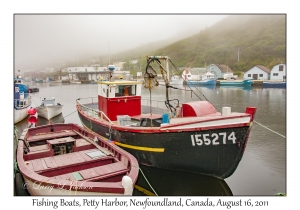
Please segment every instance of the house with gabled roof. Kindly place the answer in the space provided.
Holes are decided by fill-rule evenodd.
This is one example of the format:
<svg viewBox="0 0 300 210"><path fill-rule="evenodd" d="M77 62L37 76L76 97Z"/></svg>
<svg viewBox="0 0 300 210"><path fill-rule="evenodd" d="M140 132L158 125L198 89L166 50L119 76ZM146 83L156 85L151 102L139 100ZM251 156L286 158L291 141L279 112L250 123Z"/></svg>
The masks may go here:
<svg viewBox="0 0 300 210"><path fill-rule="evenodd" d="M284 81L286 78L286 65L284 64L277 64L279 65L275 65L270 72L270 80L277 80Z"/></svg>
<svg viewBox="0 0 300 210"><path fill-rule="evenodd" d="M214 73L217 77L218 79L223 78L224 74L229 73L233 73L233 72L230 67L226 66L228 65L220 64L210 64L207 68L206 70L209 72Z"/></svg>
<svg viewBox="0 0 300 210"><path fill-rule="evenodd" d="M253 67L244 73L244 79L248 79L261 80L268 80L270 77L270 70L266 67L261 65L257 65Z"/></svg>
<svg viewBox="0 0 300 210"><path fill-rule="evenodd" d="M205 73L206 72L206 68L202 68L197 67L193 68L184 70L182 74L182 78L185 80L199 80L201 79L201 75Z"/></svg>

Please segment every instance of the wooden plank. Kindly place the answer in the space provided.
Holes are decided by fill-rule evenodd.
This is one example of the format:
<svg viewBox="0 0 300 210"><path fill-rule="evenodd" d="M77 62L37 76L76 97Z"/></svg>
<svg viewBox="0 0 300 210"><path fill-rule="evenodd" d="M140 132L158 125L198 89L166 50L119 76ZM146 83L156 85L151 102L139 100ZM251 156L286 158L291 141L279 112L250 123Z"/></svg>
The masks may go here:
<svg viewBox="0 0 300 210"><path fill-rule="evenodd" d="M70 154L72 153L68 154L60 155L61 159L65 166L66 165L71 165L75 163L73 161Z"/></svg>
<svg viewBox="0 0 300 210"><path fill-rule="evenodd" d="M79 163L86 162L86 160L81 156L80 155L78 152L75 152L73 153L77 159Z"/></svg>
<svg viewBox="0 0 300 210"><path fill-rule="evenodd" d="M55 156L53 157L57 166L60 167L65 165L61 159L61 157L59 156Z"/></svg>
<svg viewBox="0 0 300 210"><path fill-rule="evenodd" d="M36 160L31 160L31 162L33 166L33 170L35 171L39 171L45 169L43 167L40 159L34 159Z"/></svg>
<svg viewBox="0 0 300 210"><path fill-rule="evenodd" d="M65 180L76 181L76 179L71 175L73 174L70 173L66 174L60 175L61 179Z"/></svg>
<svg viewBox="0 0 300 210"><path fill-rule="evenodd" d="M29 147L30 152L34 152L44 150L49 150L49 149L48 145L41 145L39 146Z"/></svg>
<svg viewBox="0 0 300 210"><path fill-rule="evenodd" d="M61 176L55 176L50 178L53 178L57 180L61 180L62 179Z"/></svg>
<svg viewBox="0 0 300 210"><path fill-rule="evenodd" d="M43 157L41 160L41 162L43 166L44 170L49 168L46 163Z"/></svg>
<svg viewBox="0 0 300 210"><path fill-rule="evenodd" d="M61 137L75 136L78 135L74 132L70 130L67 132L50 133L47 133L33 136L29 136L27 139L28 142L33 142L35 141L53 139Z"/></svg>
<svg viewBox="0 0 300 210"><path fill-rule="evenodd" d="M76 153L69 153L68 156L72 162L72 164L77 163L83 162L81 161L77 158Z"/></svg>
<svg viewBox="0 0 300 210"><path fill-rule="evenodd" d="M76 147L84 146L87 145L91 145L91 143L83 139L76 139Z"/></svg>
<svg viewBox="0 0 300 210"><path fill-rule="evenodd" d="M66 137L64 138L58 138L50 140L48 140L48 143L53 145L54 144L59 144L63 143L74 142L75 140L74 138L70 137Z"/></svg>
<svg viewBox="0 0 300 210"><path fill-rule="evenodd" d="M124 170L126 170L127 169L125 165L121 162L116 162L118 163L114 163L106 165L100 166L93 168L99 175L103 175L108 174L119 171Z"/></svg>
<svg viewBox="0 0 300 210"><path fill-rule="evenodd" d="M84 150L86 151L80 151L79 153L81 157L87 161L89 161L93 159L84 153L89 150Z"/></svg>
<svg viewBox="0 0 300 210"><path fill-rule="evenodd" d="M48 168L55 168L59 165L57 165L54 158L52 157L45 157L47 158L43 158Z"/></svg>
<svg viewBox="0 0 300 210"><path fill-rule="evenodd" d="M84 179L89 179L100 175L96 172L96 171L91 168L92 169L87 169L79 171L78 171L81 175L83 178Z"/></svg>

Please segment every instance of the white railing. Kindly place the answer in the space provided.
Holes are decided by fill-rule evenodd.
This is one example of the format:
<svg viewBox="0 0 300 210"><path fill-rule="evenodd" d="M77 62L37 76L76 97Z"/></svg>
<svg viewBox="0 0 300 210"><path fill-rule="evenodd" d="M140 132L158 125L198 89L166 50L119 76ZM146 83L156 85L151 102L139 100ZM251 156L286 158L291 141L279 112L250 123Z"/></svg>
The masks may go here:
<svg viewBox="0 0 300 210"><path fill-rule="evenodd" d="M14 107L17 108L23 108L27 107L31 105L31 97L30 95L21 99L14 99Z"/></svg>
<svg viewBox="0 0 300 210"><path fill-rule="evenodd" d="M85 105L78 101L86 100L90 100L88 101L92 102L87 104L98 104L98 101L96 97L90 97L88 98L81 98L76 100L76 104L78 105L79 109L86 113L88 116L102 120L106 120L107 121L111 124L113 124L113 122L108 118L104 112L91 108Z"/></svg>
<svg viewBox="0 0 300 210"><path fill-rule="evenodd" d="M142 99L142 105L148 106L152 105L150 106L153 107L164 109L168 109L167 108L165 104L165 101L159 100L153 100L151 101L147 99ZM173 101L170 101L170 104L175 107L177 106L177 102Z"/></svg>

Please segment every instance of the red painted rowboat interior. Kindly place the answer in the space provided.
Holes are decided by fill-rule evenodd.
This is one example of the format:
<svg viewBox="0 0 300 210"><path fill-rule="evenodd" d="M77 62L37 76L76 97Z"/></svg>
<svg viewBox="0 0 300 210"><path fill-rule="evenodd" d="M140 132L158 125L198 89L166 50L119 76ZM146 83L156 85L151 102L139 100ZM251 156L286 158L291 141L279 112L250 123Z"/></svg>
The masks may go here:
<svg viewBox="0 0 300 210"><path fill-rule="evenodd" d="M138 164L135 158L104 138L89 131L75 124L57 124L53 125L42 126L25 130L20 138L17 157L19 168L23 176L34 182L40 182L56 186L60 180L66 180L68 184L63 187L68 191L73 182L78 182L77 185L90 185L89 190L94 192L98 191L112 193L123 193L124 190L121 184L122 177L126 175L130 177L135 184L138 174ZM94 142L95 134L99 142L96 146Z"/></svg>

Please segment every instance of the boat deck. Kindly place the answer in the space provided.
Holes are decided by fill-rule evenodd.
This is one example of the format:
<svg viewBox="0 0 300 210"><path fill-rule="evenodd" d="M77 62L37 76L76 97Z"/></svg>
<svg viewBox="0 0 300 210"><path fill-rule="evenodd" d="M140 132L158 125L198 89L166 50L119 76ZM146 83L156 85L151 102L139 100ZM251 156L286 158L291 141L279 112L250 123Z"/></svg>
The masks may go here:
<svg viewBox="0 0 300 210"><path fill-rule="evenodd" d="M29 144L28 149L30 151L23 155L26 167L30 170L40 175L60 180L87 181L95 181L118 175L125 174L129 171L128 165L129 161L127 158L123 157L119 161L112 152L110 152L105 148L100 147L93 144L77 134L77 133L71 130L65 130L61 132L39 133L27 138ZM60 147L63 143L64 145L71 144L73 149L63 154L58 154L62 151L56 151L56 146ZM39 141L43 143L39 146Z"/></svg>

